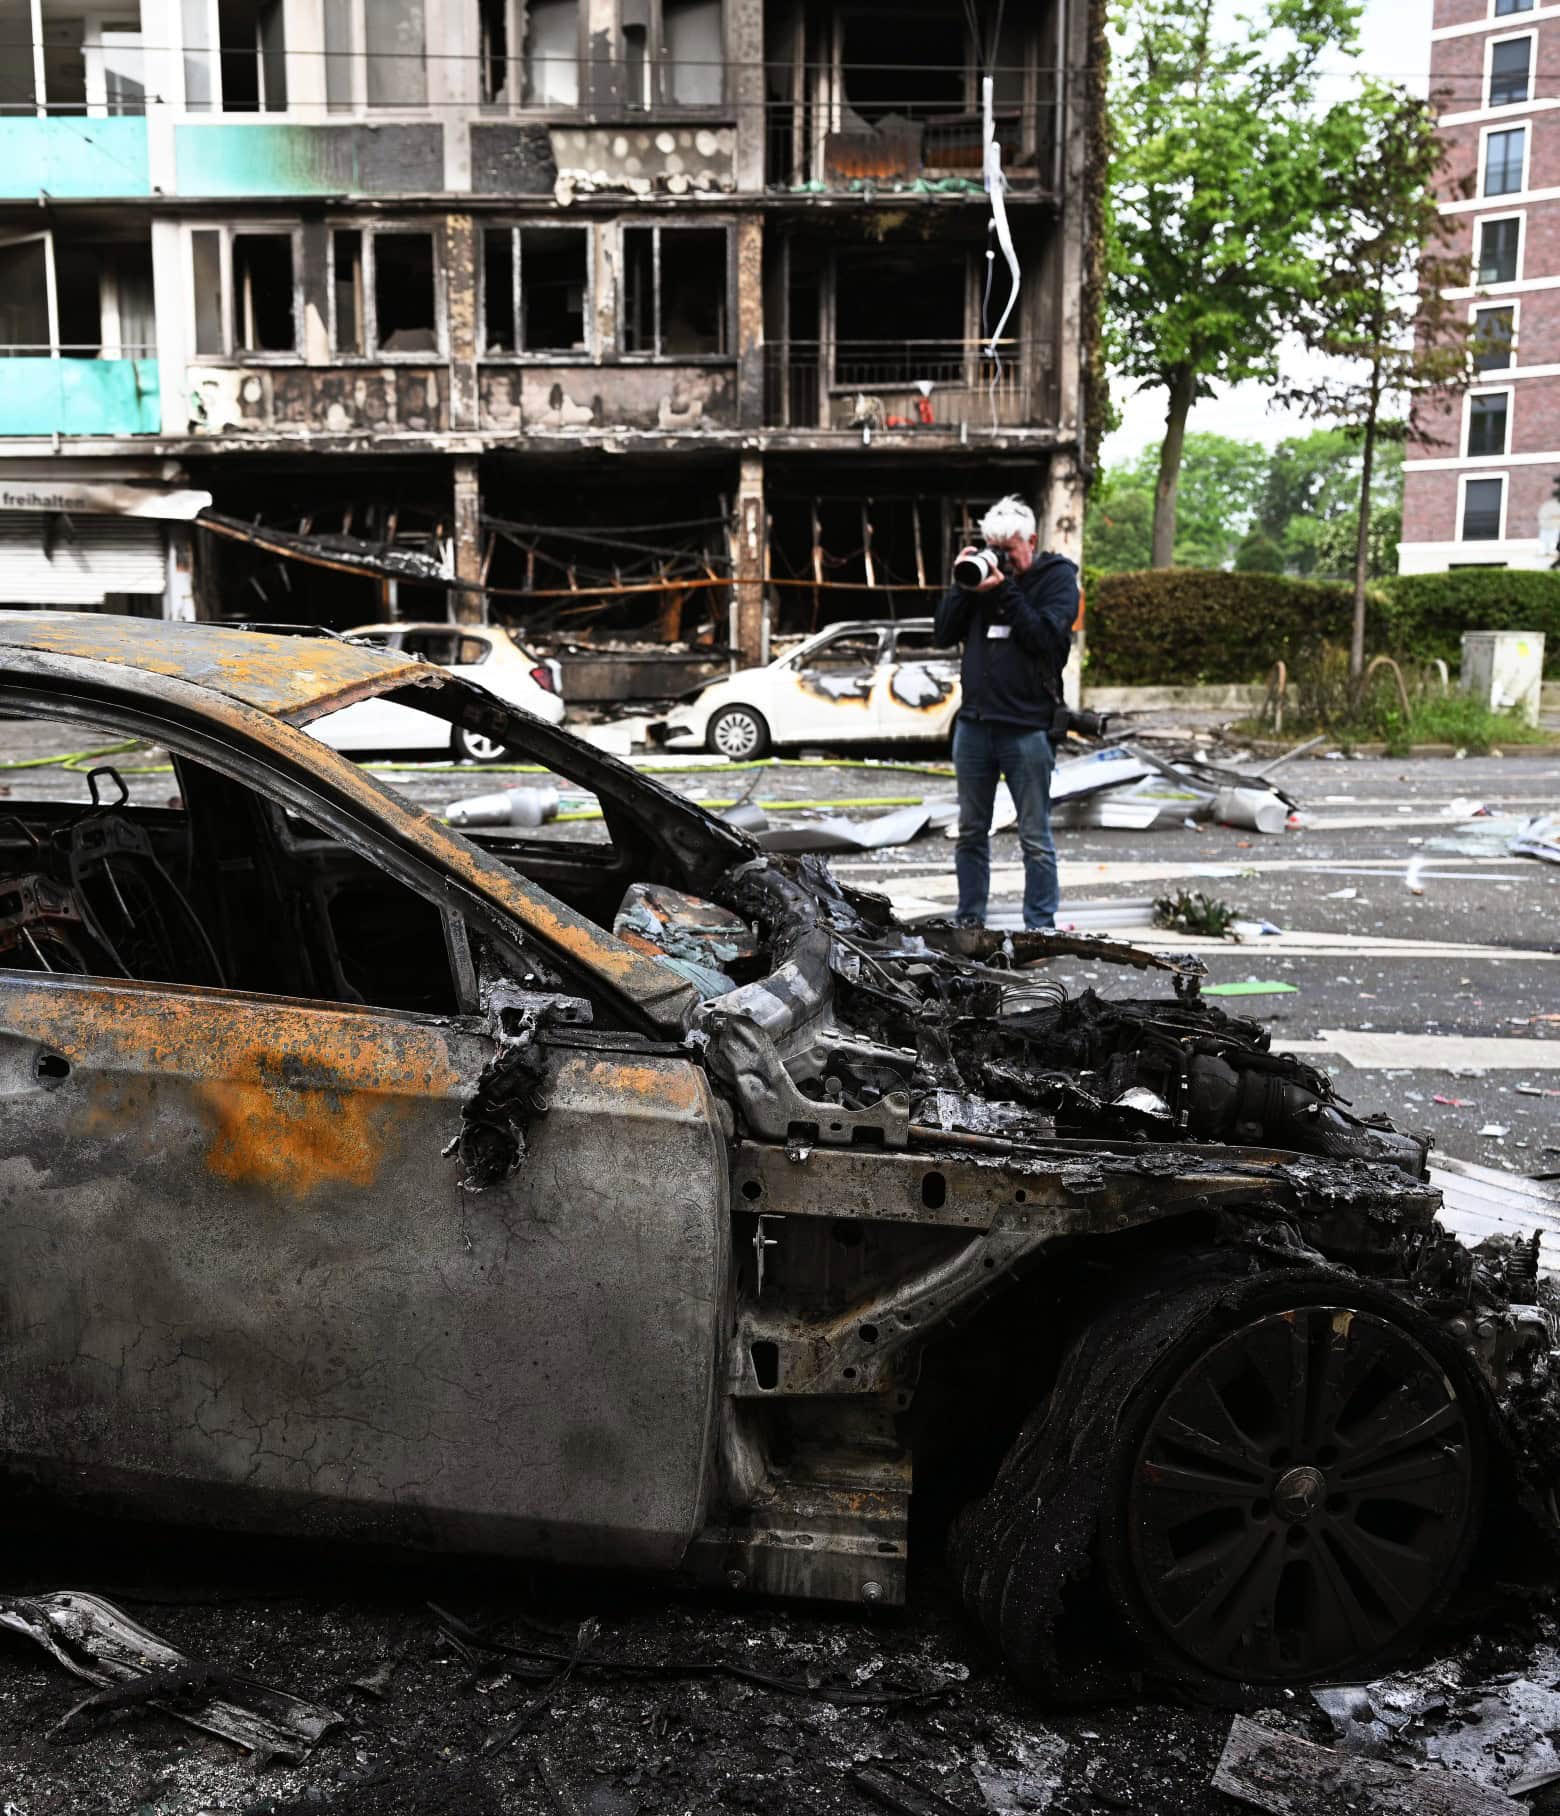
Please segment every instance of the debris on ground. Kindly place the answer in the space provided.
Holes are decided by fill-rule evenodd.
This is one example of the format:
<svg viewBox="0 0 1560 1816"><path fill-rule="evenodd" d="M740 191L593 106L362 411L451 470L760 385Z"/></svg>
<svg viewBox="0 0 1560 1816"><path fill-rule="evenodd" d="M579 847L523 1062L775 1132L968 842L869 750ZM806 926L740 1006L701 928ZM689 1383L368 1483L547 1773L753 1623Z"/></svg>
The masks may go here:
<svg viewBox="0 0 1560 1816"><path fill-rule="evenodd" d="M1298 993L1297 986L1286 982L1274 980L1265 981L1250 979L1209 985L1203 984L1202 995L1237 996Z"/></svg>
<svg viewBox="0 0 1560 1816"><path fill-rule="evenodd" d="M0 1625L35 1640L72 1673L99 1687L99 1693L76 1704L56 1726L56 1731L80 1716L146 1706L174 1716L190 1725L236 1743L258 1757L299 1761L343 1718L333 1711L264 1684L191 1659L132 1620L111 1603L88 1593L67 1590L31 1597L9 1597L0 1603Z"/></svg>
<svg viewBox="0 0 1560 1816"><path fill-rule="evenodd" d="M556 818L560 807L560 794L555 787L543 785L510 788L452 802L445 808L444 817L451 826L463 829L509 827L535 828Z"/></svg>
<svg viewBox="0 0 1560 1816"><path fill-rule="evenodd" d="M1513 855L1530 857L1554 864L1560 864L1560 815L1552 814L1529 818L1510 841L1509 848Z"/></svg>
<svg viewBox="0 0 1560 1816"><path fill-rule="evenodd" d="M1525 1806L1470 1779L1420 1770L1352 1753L1335 1751L1237 1716L1212 1781L1215 1788L1273 1816L1318 1816L1318 1812L1350 1812L1362 1816L1525 1816Z"/></svg>

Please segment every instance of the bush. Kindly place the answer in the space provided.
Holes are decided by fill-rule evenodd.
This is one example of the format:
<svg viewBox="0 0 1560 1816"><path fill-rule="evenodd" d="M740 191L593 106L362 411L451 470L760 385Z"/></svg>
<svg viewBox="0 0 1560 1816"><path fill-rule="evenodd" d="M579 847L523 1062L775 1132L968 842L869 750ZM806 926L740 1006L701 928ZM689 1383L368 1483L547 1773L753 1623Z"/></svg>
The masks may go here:
<svg viewBox="0 0 1560 1816"><path fill-rule="evenodd" d="M1346 582L1318 582L1260 573L1175 568L1090 577L1087 593L1088 681L1094 685L1177 685L1259 683L1279 658L1293 667L1323 641L1347 644L1352 616L1352 589ZM1470 569L1440 574L1395 577L1372 584L1367 594L1366 655L1382 653L1418 662L1444 659L1455 678L1460 660L1460 638L1465 630L1529 630L1546 633L1545 675L1560 677L1560 572Z"/></svg>
<svg viewBox="0 0 1560 1816"><path fill-rule="evenodd" d="M1424 661L1443 659L1455 675L1460 659L1460 636L1467 630L1525 630L1545 633L1545 674L1560 678L1560 571L1481 568L1435 574L1396 576L1379 584L1377 643L1389 653Z"/></svg>
<svg viewBox="0 0 1560 1816"><path fill-rule="evenodd" d="M1087 614L1088 680L1093 685L1173 685L1245 683L1262 680L1277 659L1293 662L1305 647L1324 638L1346 640L1352 607L1352 591L1345 583L1309 581L1274 575L1176 568L1100 576L1089 589Z"/></svg>

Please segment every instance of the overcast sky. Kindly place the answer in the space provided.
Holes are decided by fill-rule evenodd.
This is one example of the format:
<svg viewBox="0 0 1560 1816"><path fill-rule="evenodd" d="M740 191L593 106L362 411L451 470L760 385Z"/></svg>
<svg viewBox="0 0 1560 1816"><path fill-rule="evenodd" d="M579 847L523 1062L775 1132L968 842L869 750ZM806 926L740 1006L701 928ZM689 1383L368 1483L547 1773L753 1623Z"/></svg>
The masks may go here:
<svg viewBox="0 0 1560 1816"><path fill-rule="evenodd" d="M1366 0L1362 24L1363 53L1357 66L1372 75L1398 81L1422 94L1428 91L1429 41L1432 0ZM1273 444L1289 435L1306 433L1318 425L1291 412L1268 409L1268 389L1255 383L1222 388L1216 397L1193 406L1188 427ZM1121 417L1121 427L1104 441L1103 458L1108 466L1129 463L1145 446L1156 445L1163 436L1166 395L1162 389L1136 393L1126 381L1113 381L1112 398ZM1339 100L1356 78L1341 68L1323 82L1322 99ZM1302 349L1294 348L1285 359L1286 372L1303 375L1312 364Z"/></svg>

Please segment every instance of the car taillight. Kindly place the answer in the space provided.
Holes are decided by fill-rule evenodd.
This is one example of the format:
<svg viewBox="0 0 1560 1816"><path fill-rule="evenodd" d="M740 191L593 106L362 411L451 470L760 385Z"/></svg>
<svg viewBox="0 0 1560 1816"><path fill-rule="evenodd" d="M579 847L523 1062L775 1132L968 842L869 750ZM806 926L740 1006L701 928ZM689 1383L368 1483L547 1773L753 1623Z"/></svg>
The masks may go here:
<svg viewBox="0 0 1560 1816"><path fill-rule="evenodd" d="M530 671L531 677L536 684L544 690L551 693L556 691L552 674L547 667L538 665Z"/></svg>

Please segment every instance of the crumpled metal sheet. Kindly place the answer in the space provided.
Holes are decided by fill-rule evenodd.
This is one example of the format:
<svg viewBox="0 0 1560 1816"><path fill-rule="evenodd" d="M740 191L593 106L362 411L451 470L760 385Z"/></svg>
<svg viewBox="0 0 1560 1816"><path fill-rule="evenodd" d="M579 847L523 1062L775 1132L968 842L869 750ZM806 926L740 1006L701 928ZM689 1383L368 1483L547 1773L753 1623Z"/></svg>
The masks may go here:
<svg viewBox="0 0 1560 1816"><path fill-rule="evenodd" d="M299 1762L343 1718L336 1712L248 1678L201 1666L103 1599L85 1592L64 1590L33 1597L11 1596L0 1602L0 1625L33 1639L75 1675L103 1689L132 1687L150 1676L210 1673L206 1680L213 1693L195 1707L181 1707L173 1697L148 1697L149 1705L258 1754Z"/></svg>

